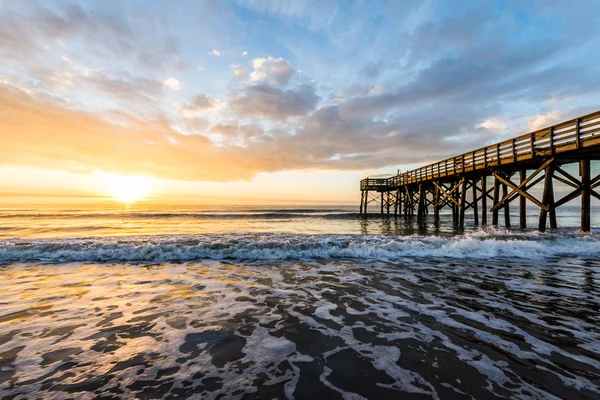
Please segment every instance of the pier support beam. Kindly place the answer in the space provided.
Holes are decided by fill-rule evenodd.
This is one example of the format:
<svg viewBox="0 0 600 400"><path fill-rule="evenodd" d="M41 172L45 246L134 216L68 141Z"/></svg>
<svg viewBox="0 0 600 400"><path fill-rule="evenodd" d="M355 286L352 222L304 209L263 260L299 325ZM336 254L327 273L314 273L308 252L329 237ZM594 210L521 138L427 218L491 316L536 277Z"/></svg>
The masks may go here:
<svg viewBox="0 0 600 400"><path fill-rule="evenodd" d="M581 231L585 232L589 232L591 229L591 216L590 212L591 208L591 194L590 179L591 175L590 160L581 160L579 165L580 169L581 183L583 187L581 197Z"/></svg>
<svg viewBox="0 0 600 400"><path fill-rule="evenodd" d="M417 216L418 220L423 220L425 215L425 195L424 186L423 184L419 184L418 191L418 203Z"/></svg>
<svg viewBox="0 0 600 400"><path fill-rule="evenodd" d="M519 207L519 211L520 229L525 229L527 225L526 222L526 197L522 196L520 196ZM526 170L522 169L519 173L520 177L520 187L524 185L524 183L526 180Z"/></svg>
<svg viewBox="0 0 600 400"><path fill-rule="evenodd" d="M363 191L365 190L361 191L361 198L360 209L359 213L362 214L363 214L364 197L365 191Z"/></svg>
<svg viewBox="0 0 600 400"><path fill-rule="evenodd" d="M508 230L509 229L511 228L510 209L510 205L509 201L505 201L504 204L504 210L505 226ZM508 195L508 189L506 184L502 184L502 187L503 197L507 197Z"/></svg>
<svg viewBox="0 0 600 400"><path fill-rule="evenodd" d="M497 225L498 227L498 207L496 207L499 203L500 181L496 175L494 182L493 206L492 209L492 225L496 227Z"/></svg>
<svg viewBox="0 0 600 400"><path fill-rule="evenodd" d="M437 225L439 222L439 205L441 193L440 192L440 188L437 182L433 180L434 188L433 206L434 212L434 223Z"/></svg>
<svg viewBox="0 0 600 400"><path fill-rule="evenodd" d="M475 227L479 226L478 204L477 181L478 180L474 179L472 181L472 198L473 204L472 202L474 221L474 225Z"/></svg>
<svg viewBox="0 0 600 400"><path fill-rule="evenodd" d="M364 197L362 210L363 214L367 214L369 199L369 192L370 191L367 190L363 191L363 197Z"/></svg>
<svg viewBox="0 0 600 400"><path fill-rule="evenodd" d="M549 164L546 167L544 183L544 187L542 199L542 203L547 207L545 208L541 208L540 212L539 225L539 232L545 232L546 228L547 216L550 212L550 222L551 228L557 228L554 200L553 179L554 169L553 165Z"/></svg>
<svg viewBox="0 0 600 400"><path fill-rule="evenodd" d="M466 202L467 182L464 178L463 178L462 182L460 194L459 221L459 226L460 228L464 228L465 213Z"/></svg>
<svg viewBox="0 0 600 400"><path fill-rule="evenodd" d="M483 176L481 179L482 199L482 225L486 226L487 224L487 195L488 197L487 190L487 176Z"/></svg>

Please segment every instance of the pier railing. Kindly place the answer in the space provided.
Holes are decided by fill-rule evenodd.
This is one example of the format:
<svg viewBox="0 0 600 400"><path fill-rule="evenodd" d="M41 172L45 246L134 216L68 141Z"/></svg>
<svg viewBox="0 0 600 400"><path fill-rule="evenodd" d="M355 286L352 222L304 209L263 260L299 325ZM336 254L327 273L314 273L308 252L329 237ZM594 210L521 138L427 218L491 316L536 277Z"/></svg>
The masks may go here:
<svg viewBox="0 0 600 400"><path fill-rule="evenodd" d="M361 181L361 190L376 190L433 180L504 165L524 162L539 157L545 157L600 145L600 111L587 115L494 144L454 157L421 167L417 169L387 178L366 178Z"/></svg>

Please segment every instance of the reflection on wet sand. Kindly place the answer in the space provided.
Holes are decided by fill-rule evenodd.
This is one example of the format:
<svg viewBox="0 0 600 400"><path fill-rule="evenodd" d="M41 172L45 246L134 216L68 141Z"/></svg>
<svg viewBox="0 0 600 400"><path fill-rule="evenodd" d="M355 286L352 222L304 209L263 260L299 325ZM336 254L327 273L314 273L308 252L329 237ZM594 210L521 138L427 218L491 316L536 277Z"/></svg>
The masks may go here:
<svg viewBox="0 0 600 400"><path fill-rule="evenodd" d="M598 398L600 394L600 315L600 279L597 260L559 258L541 262L525 261L497 263L446 259L408 260L401 262L339 260L332 262L211 262L159 265L105 264L13 264L0 268L0 398L92 397L101 394L109 398L216 398L220 395L239 398L355 398L498 398Z"/></svg>

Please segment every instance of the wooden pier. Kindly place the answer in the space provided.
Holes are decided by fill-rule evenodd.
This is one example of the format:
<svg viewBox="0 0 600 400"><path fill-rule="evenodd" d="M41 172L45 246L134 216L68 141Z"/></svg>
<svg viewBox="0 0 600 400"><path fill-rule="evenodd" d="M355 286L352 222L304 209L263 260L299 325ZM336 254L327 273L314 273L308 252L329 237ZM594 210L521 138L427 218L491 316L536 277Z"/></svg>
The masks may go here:
<svg viewBox="0 0 600 400"><path fill-rule="evenodd" d="M532 203L540 209L538 230L545 231L548 223L552 229L557 227L557 208L579 197L581 206L581 231L591 231L591 197L600 198L595 190L600 184L600 175L591 177L591 160L600 160L600 110L593 113L463 154L407 172L384 178L365 178L360 182L361 197L360 214L367 214L373 202L377 213L398 216L414 216L421 220L432 211L434 215L434 221L438 222L440 209L448 206L452 211L454 225L464 228L465 212L471 208L475 226L489 224L488 216L491 212L491 225L499 225L499 212L503 211L504 227L511 228L510 208L516 199L519 210L518 227L526 229L527 203ZM554 182L560 182L570 188L569 192L559 199L555 198ZM532 193L536 184L543 184L541 198L536 198ZM569 164L578 164L578 177L567 171Z"/></svg>

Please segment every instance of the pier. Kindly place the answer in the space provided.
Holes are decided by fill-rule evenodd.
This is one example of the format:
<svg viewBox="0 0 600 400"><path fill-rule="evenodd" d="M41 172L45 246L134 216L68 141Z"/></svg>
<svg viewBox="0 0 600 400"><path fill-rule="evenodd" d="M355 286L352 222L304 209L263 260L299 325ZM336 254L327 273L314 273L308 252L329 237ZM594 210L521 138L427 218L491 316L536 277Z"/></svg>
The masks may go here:
<svg viewBox="0 0 600 400"><path fill-rule="evenodd" d="M361 196L360 213L365 215L371 210L383 215L404 216L416 216L420 221L432 211L434 215L434 221L438 222L440 210L446 207L451 209L455 227L464 227L466 210L471 210L475 226L491 224L497 226L502 211L504 227L511 228L510 208L515 202L519 209L518 226L522 229L527 228L527 202L539 207L539 231L545 231L548 225L552 228L557 228L557 212L560 207L578 198L581 206L581 231L591 231L591 196L600 200L600 195L595 190L600 184L600 175L591 176L591 160L600 160L600 111L548 127L406 172L383 178L365 178L360 181ZM561 198L555 198L555 182L560 182L570 188L569 192ZM535 197L533 187L542 184L541 196ZM579 172L574 174L568 172L575 163Z"/></svg>

